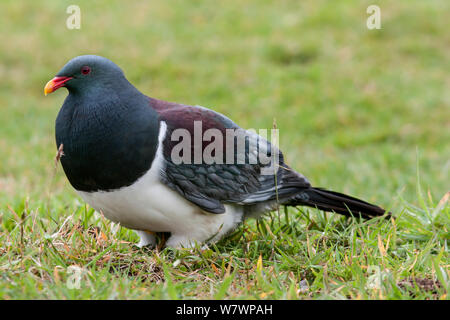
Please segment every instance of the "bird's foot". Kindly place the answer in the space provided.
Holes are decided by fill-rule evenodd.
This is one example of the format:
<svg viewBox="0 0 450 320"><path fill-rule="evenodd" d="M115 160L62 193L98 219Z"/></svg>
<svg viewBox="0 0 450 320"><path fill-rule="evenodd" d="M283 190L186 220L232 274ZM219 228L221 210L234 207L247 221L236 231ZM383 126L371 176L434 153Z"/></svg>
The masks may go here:
<svg viewBox="0 0 450 320"><path fill-rule="evenodd" d="M134 230L136 233L140 238L140 240L138 244L137 245L136 243L137 247L141 248L145 246L149 246L152 248L156 247L156 243L157 243L155 235L153 232L147 231Z"/></svg>

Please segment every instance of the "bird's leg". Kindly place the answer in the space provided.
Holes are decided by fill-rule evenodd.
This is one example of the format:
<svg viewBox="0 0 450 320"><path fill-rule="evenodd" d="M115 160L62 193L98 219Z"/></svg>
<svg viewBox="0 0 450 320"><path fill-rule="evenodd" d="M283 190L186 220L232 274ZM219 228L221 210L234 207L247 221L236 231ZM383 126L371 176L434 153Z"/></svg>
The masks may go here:
<svg viewBox="0 0 450 320"><path fill-rule="evenodd" d="M134 230L136 234L140 237L140 242L136 245L140 248L150 245L152 248L156 246L156 239L155 235L151 232L148 231Z"/></svg>

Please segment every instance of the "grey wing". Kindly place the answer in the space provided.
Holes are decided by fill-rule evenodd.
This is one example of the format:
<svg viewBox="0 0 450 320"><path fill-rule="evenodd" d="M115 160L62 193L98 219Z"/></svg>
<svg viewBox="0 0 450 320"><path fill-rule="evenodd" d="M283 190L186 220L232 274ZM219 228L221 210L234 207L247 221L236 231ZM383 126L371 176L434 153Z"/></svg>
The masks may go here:
<svg viewBox="0 0 450 320"><path fill-rule="evenodd" d="M270 165L263 166L256 164L175 164L171 161L166 161L166 168L163 175L163 180L167 185L204 210L213 213L225 213L224 203L235 203L243 205L250 205L277 200L281 203L298 193L300 189L308 188L310 184L306 178L288 167L283 161L282 153L280 153L279 165L274 168Z"/></svg>
<svg viewBox="0 0 450 320"><path fill-rule="evenodd" d="M188 200L195 204L204 210L213 213L225 213L224 203L238 203L242 202L251 194L257 191L260 187L257 171L252 165L237 165L215 164L206 165L184 164L175 164L171 161L167 161L165 170L162 177L164 182L171 188L177 191Z"/></svg>
<svg viewBox="0 0 450 320"><path fill-rule="evenodd" d="M308 180L303 176L289 168L285 163L281 151L265 139L253 132L241 129L230 120L220 114L207 109L191 107L196 109L179 108L168 110L164 114L168 129L164 144L164 151L165 167L161 174L162 181L189 201L195 204L204 210L213 213L225 213L225 203L235 203L243 205L250 205L277 199L281 201L298 192L299 188L305 188L310 186ZM192 132L192 127L187 120L195 121L195 115L200 115L204 131L211 128L218 129L225 134L225 129L231 129L235 133L233 137L232 162L227 161L225 154L230 150L225 137L223 145L225 149L223 161L210 164L203 162L195 165L193 161L186 163L178 163L172 159L172 150L174 143L170 139L171 134L175 129L183 127ZM195 152L193 145L190 151ZM205 150L205 144L200 151Z"/></svg>

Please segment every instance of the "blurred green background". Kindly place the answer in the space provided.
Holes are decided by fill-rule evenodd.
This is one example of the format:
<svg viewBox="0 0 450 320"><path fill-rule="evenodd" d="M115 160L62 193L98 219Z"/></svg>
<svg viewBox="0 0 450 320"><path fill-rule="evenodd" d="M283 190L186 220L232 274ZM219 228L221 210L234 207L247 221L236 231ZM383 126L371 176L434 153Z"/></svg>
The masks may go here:
<svg viewBox="0 0 450 320"><path fill-rule="evenodd" d="M449 0L367 1L221 1L19 1L1 0L0 7L0 208L20 203L27 197L37 205L51 199L54 205L69 206L76 198L61 170L54 176L54 120L66 94L64 89L44 98L43 87L69 59L82 54L102 55L116 62L135 86L148 95L165 100L205 106L228 115L244 128L271 128L274 117L280 130L280 144L291 166L306 175L313 184L352 194L387 207L396 207L400 196L416 204L417 171L419 167L422 187L437 201L449 188L450 142L450 4ZM377 3L381 8L382 30L368 30L366 7ZM76 3L81 7L81 30L66 29L67 6Z"/></svg>

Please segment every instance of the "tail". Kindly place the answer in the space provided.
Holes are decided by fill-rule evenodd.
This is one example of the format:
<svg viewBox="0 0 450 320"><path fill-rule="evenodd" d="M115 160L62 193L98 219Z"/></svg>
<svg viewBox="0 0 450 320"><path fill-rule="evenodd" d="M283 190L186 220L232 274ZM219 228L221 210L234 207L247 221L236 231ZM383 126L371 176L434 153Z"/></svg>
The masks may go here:
<svg viewBox="0 0 450 320"><path fill-rule="evenodd" d="M350 196L321 188L309 187L311 188L306 189L299 193L289 200L286 204L291 206L304 205L320 209L325 211L334 212L347 216L360 216L367 219L385 215L389 218L391 214L380 207Z"/></svg>

